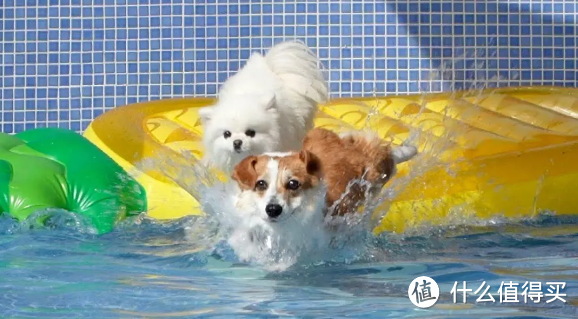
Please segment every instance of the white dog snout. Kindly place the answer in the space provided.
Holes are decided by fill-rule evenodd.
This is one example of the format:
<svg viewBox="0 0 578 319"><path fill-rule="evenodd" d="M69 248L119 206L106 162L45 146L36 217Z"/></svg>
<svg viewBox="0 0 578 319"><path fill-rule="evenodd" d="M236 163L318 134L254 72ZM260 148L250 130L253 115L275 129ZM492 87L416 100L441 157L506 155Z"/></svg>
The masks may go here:
<svg viewBox="0 0 578 319"><path fill-rule="evenodd" d="M241 148L243 144L243 141L239 139L237 139L233 141L233 146L236 151L241 151Z"/></svg>

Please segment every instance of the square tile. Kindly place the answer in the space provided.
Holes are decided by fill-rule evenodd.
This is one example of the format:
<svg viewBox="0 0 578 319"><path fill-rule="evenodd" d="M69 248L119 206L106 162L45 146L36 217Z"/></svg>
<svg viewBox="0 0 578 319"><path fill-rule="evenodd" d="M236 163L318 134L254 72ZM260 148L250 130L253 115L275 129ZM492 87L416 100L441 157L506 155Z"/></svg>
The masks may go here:
<svg viewBox="0 0 578 319"><path fill-rule="evenodd" d="M58 125L80 131L106 109L147 100L186 96L214 96L220 84L240 68L254 50L263 50L284 39L300 38L313 48L329 69L329 86L334 97L412 93L471 87L473 83L483 82L489 86L551 84L576 87L577 4L568 0L551 3L525 0L509 3L493 0L483 2L445 1L366 1L362 3L346 0L330 2L248 3L191 1L132 1L93 0L74 5L63 1L56 7L52 1L7 1L0 10L0 36L2 43L0 50L0 106L3 116L2 130L9 132L35 127ZM436 78L437 69L448 64L455 74L452 80ZM35 112L19 113L13 109L17 107ZM476 65L486 69L474 71ZM21 5L34 2L34 7Z"/></svg>

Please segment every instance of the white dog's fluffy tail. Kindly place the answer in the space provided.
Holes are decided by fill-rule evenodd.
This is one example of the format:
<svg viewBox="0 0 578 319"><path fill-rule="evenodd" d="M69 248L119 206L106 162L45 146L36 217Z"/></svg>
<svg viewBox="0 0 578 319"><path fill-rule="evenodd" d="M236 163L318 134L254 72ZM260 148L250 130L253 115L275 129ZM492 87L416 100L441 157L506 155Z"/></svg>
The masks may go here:
<svg viewBox="0 0 578 319"><path fill-rule="evenodd" d="M291 91L316 103L325 103L328 99L328 89L326 81L320 68L320 62L317 56L303 43L299 41L287 41L273 46L265 56L266 63L281 82L282 88L287 91Z"/></svg>
<svg viewBox="0 0 578 319"><path fill-rule="evenodd" d="M402 163L407 161L413 158L417 153L417 148L413 146L409 145L403 145L396 147L392 148L392 155L396 164Z"/></svg>
<svg viewBox="0 0 578 319"><path fill-rule="evenodd" d="M297 41L287 41L274 46L264 55L257 52L253 53L242 68L225 82L219 91L219 99L236 98L249 95L261 96L266 102L273 94L284 103L300 113L304 99L308 109L315 110L317 105L327 102L329 97L327 83L320 67L320 62L317 57L304 43ZM314 116L308 113L309 117Z"/></svg>

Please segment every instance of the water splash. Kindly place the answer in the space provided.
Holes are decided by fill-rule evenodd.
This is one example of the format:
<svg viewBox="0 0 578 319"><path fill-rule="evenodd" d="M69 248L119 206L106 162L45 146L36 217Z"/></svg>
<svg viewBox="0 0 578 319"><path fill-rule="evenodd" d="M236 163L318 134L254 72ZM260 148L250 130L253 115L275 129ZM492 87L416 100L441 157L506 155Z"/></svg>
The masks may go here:
<svg viewBox="0 0 578 319"><path fill-rule="evenodd" d="M96 234L97 230L93 227L91 221L85 216L61 209L43 209L30 214L24 221L18 222L13 218L7 214L0 215L0 234L12 235L22 233L47 230L54 231L60 231L81 234Z"/></svg>
<svg viewBox="0 0 578 319"><path fill-rule="evenodd" d="M416 123L410 123L411 130L405 144L421 146L420 152L411 162L411 169L407 175L392 180L373 201L365 203L365 208L362 213L330 218L325 222L337 231L338 236L333 236L326 247L322 247L318 244L305 245L283 246L283 238L275 237L275 233L263 226L249 223L237 212L234 202L232 184L222 183L190 154L168 156L146 159L138 165L141 170L158 170L198 200L206 216L189 220L184 227L187 239L197 247L219 254L229 255L223 245L228 243L230 248L231 238L237 241L236 257L240 260L286 268L296 264L338 261L353 261L371 256L377 245L383 244L371 234L371 230L386 216L389 205L411 182L435 167L443 167L451 174L451 166L441 160L443 153L454 144L460 133L458 121L452 121L448 114L454 102L461 100L463 96L483 98L493 93L484 90L492 83L500 82L498 75L488 78L483 77L487 70L485 52L481 50L444 62L439 70L430 73L430 83L438 82L444 91L449 91L449 102L444 109L446 113L443 119L443 134L432 134L430 129ZM456 224L474 222L464 207L457 207L455 215L461 217L456 220ZM457 87L456 83L464 82L459 75L462 69L472 71L473 79L468 87ZM428 93L425 89L419 107L419 111L413 115L416 120L427 110ZM424 225L412 234L425 234L436 229L435 225ZM372 117L379 113L375 110L369 113L365 130L369 129ZM255 250L250 250L251 243L256 241L263 244ZM311 232L297 235L306 238ZM459 95L456 91L467 89ZM299 249L288 249L292 247L299 247Z"/></svg>

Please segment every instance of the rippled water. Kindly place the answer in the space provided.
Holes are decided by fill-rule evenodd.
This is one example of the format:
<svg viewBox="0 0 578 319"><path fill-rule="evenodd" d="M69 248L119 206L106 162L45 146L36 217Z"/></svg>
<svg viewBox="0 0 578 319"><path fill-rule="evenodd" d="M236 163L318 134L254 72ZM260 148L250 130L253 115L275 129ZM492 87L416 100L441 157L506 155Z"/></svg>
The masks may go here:
<svg viewBox="0 0 578 319"><path fill-rule="evenodd" d="M128 221L112 233L100 236L92 235L90 230L78 217L62 212L56 212L49 228L39 229L28 223L18 224L5 217L0 217L0 318L317 318L577 318L578 311L578 219L547 215L531 220L509 222L496 220L467 227L430 228L413 230L407 235L384 234L376 238L364 233L357 233L362 244L352 249L336 249L332 258L314 262L299 262L283 272L271 272L258 265L241 263L211 222L193 217L163 224L140 218ZM565 302L546 303L547 298L537 303L501 303L497 291L501 283L511 281L521 286L526 282L541 282L545 293L548 281L563 282L566 286L562 291ZM433 308L417 309L408 298L408 289L411 281L420 276L429 276L440 285L441 297ZM475 303L480 294L469 296L466 303L454 302L451 292L454 282L464 282L475 292L483 282L491 286L490 291L496 302ZM197 198L211 199L199 195L194 188L180 180L179 185L188 190ZM181 170L166 175L201 177ZM443 150L444 144L430 146L432 154Z"/></svg>
<svg viewBox="0 0 578 319"><path fill-rule="evenodd" d="M229 318L277 317L298 318L494 318L502 317L573 318L577 317L578 275L578 220L545 216L535 220L465 228L428 229L410 237L387 235L368 240L372 248L370 253L347 261L297 265L281 273L269 272L258 266L238 263L235 256L223 242L213 251L201 251L184 231L195 219L191 218L167 224L161 224L139 219L128 222L115 232L102 236L89 235L83 226L61 220L54 223L53 229L32 229L28 226L21 227L6 218L0 222L0 318L190 318L194 317ZM502 281L523 283L527 281L560 281L566 283L567 303L542 301L538 304L500 303L497 290ZM408 298L408 286L413 279L422 275L432 277L440 285L441 299L433 308L420 310L413 306ZM466 304L453 302L450 292L455 281L464 281L475 291L484 280L489 286L496 303L476 304L476 297L469 297Z"/></svg>

